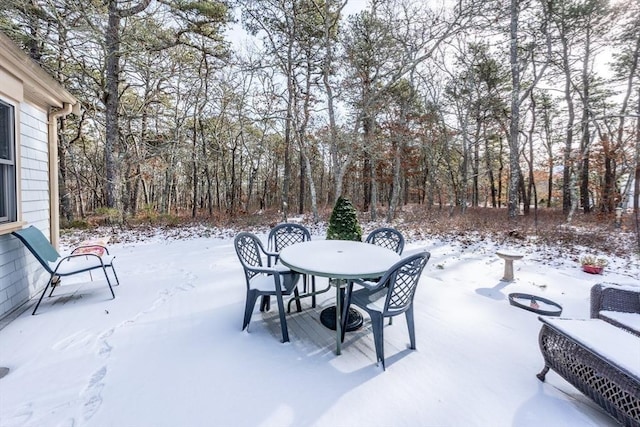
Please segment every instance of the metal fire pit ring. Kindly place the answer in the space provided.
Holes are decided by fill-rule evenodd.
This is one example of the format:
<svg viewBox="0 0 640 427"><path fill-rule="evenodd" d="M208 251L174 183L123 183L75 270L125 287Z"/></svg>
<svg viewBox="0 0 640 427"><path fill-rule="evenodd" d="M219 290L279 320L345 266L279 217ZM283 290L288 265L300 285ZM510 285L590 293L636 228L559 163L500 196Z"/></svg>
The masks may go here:
<svg viewBox="0 0 640 427"><path fill-rule="evenodd" d="M562 307L558 303L542 297L523 293L511 293L508 297L511 305L542 315L553 316L560 316L562 312ZM532 304L536 304L540 303L554 307L554 309L548 310L532 307ZM526 300L528 303L519 302L518 300Z"/></svg>

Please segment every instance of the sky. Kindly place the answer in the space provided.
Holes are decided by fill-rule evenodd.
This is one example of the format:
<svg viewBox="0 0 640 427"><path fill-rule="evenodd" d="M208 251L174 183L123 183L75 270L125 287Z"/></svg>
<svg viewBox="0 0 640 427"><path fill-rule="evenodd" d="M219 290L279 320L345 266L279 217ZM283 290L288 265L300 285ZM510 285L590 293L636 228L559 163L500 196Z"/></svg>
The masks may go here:
<svg viewBox="0 0 640 427"><path fill-rule="evenodd" d="M264 314L255 309L248 330L241 331L245 297L244 275L233 248L234 231L202 228L156 230L155 234L115 234L108 228L94 233L127 242L110 244L120 282L113 300L105 283L97 274L66 278L51 298L46 298L34 317L28 309L0 327L0 365L11 370L0 382L0 427L172 426L616 426L615 421L552 370L543 384L535 376L544 367L537 340L541 324L537 314L509 305L508 294L518 292L539 295L562 305L562 318L589 318L589 291L595 283L608 282L639 286L640 268L638 257L611 258L602 276L584 273L577 262L553 248L419 237L407 232L405 251L425 248L432 254L420 280L415 299L417 350L409 350L406 323L402 316L384 328L386 371L377 365L368 316L362 329L348 333L339 356L335 354L335 333L318 326L318 310L333 303L334 292L321 295L317 311L304 299L302 312L287 315L291 342L282 344L276 309ZM514 264L515 282L501 282L505 263L494 254L498 248L521 252L525 256ZM64 251L77 242L77 236L63 236ZM312 228L312 239L324 239L323 227ZM265 242L268 229L253 230ZM363 225L366 234L373 226Z"/></svg>

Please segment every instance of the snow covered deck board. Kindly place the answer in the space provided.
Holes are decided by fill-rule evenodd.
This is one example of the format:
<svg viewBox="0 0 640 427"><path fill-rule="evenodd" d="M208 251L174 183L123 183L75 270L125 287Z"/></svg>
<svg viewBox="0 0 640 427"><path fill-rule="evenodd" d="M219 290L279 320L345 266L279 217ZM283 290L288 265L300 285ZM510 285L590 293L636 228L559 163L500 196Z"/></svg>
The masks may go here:
<svg viewBox="0 0 640 427"><path fill-rule="evenodd" d="M308 354L316 354L320 353L335 356L336 340L335 331L327 328L320 323L320 314L323 309L332 305L335 301L334 292L332 291L318 296L316 308L312 308L310 298L301 299L302 311L297 312L293 303L291 313L287 314L287 322L291 343L305 349ZM342 345L342 357L355 366L361 367L375 364L376 356L372 330L369 317L363 313L364 325L358 330L346 333L345 339ZM403 316L396 317L392 326L385 322L384 348L386 357L392 362L395 356L402 354L408 349L409 339L406 323ZM268 312L262 313L255 311L251 322L265 322L267 328L275 340L281 340L281 335L278 311L273 306L275 302L272 298L272 309ZM420 331L417 331L417 345L420 349Z"/></svg>

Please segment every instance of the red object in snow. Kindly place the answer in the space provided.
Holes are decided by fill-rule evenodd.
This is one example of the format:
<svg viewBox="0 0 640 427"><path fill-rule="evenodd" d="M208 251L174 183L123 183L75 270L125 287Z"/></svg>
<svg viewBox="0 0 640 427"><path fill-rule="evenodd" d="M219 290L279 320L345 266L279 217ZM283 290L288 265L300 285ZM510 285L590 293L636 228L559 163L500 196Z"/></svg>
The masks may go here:
<svg viewBox="0 0 640 427"><path fill-rule="evenodd" d="M604 267L591 265L582 265L582 267L583 271L584 271L591 274L602 274Z"/></svg>

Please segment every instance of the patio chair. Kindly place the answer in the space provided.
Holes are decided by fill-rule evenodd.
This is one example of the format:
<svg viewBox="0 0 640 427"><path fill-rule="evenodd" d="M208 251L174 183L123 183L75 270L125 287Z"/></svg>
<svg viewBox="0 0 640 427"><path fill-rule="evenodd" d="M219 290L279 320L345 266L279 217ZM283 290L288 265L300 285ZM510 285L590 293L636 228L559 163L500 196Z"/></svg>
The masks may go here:
<svg viewBox="0 0 640 427"><path fill-rule="evenodd" d="M293 244L312 240L309 230L305 227L299 224L293 223L281 223L272 228L268 236L268 249L278 254L283 249ZM311 293L300 295L299 298L302 298L310 296L312 300L312 307L316 308L316 295L315 276L304 274L303 277L303 292L308 292L308 288L309 276L311 284ZM288 305L288 312L290 311L290 307L294 299L290 299Z"/></svg>
<svg viewBox="0 0 640 427"><path fill-rule="evenodd" d="M83 247L78 247L69 255L65 256L61 256L51 244L40 230L33 226L28 227L11 233L19 239L34 256L42 266L50 275L49 279L32 313L34 316L49 286L51 290L49 297L51 297L55 288L61 277L69 276L94 270L101 269L106 277L107 283L113 298L115 297L111 281L107 272L107 268L111 268L116 284L119 285L119 281L113 264L114 256L110 256L105 246L103 256L96 253L82 252Z"/></svg>
<svg viewBox="0 0 640 427"><path fill-rule="evenodd" d="M350 305L355 305L368 313L371 319L376 353L376 362L380 361L385 370L383 326L384 318L390 318L405 313L410 339L410 349L416 349L413 307L414 295L422 272L430 257L430 253L426 251L418 253L404 258L392 266L377 283L357 281L363 288L353 292L353 281L349 285L346 294L343 315L347 313ZM343 338L345 328L343 327Z"/></svg>
<svg viewBox="0 0 640 427"><path fill-rule="evenodd" d="M272 265L269 260L274 254L267 252L259 238L250 232L241 232L234 238L234 246L238 257L243 267L245 275L247 290L243 324L242 330L247 329L258 297L266 297L275 296L277 301L282 334L282 342L288 342L289 338L285 314L283 295L298 295L297 283L300 275L280 264ZM298 311L302 311L298 302Z"/></svg>
<svg viewBox="0 0 640 427"><path fill-rule="evenodd" d="M397 230L393 228L382 227L374 230L367 236L365 242L381 246L394 251L401 255L403 251L405 242L403 235Z"/></svg>
<svg viewBox="0 0 640 427"><path fill-rule="evenodd" d="M369 243L389 249L394 251L400 255L402 255L405 242L403 235L396 229L388 227L380 227L369 233L365 240L366 243ZM375 279L368 279L371 285L380 280L380 278ZM392 324L392 318L389 318L389 324Z"/></svg>

